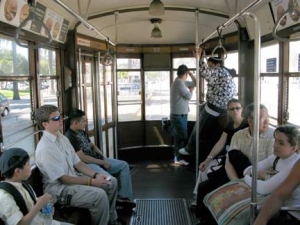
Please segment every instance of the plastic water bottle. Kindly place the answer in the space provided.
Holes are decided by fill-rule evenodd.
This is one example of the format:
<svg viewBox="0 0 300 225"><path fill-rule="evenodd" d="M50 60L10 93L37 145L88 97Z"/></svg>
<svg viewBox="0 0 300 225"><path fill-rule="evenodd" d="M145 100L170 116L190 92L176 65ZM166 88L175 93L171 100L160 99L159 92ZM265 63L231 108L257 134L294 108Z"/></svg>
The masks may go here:
<svg viewBox="0 0 300 225"><path fill-rule="evenodd" d="M52 211L53 213L53 205L52 203L48 203L42 208L42 212L44 223L44 225L51 225L53 220Z"/></svg>

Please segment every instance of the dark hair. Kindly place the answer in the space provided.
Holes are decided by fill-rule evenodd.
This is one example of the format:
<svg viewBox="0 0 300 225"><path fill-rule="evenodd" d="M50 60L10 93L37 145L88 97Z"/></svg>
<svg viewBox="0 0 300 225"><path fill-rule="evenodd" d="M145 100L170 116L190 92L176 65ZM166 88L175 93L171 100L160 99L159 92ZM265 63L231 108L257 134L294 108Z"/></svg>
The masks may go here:
<svg viewBox="0 0 300 225"><path fill-rule="evenodd" d="M243 114L244 114L243 116L246 121L249 119L253 119L254 115L254 104L252 103L248 105L247 105L245 109ZM268 109L262 104L260 104L260 110L266 110L268 113Z"/></svg>
<svg viewBox="0 0 300 225"><path fill-rule="evenodd" d="M188 70L187 66L185 65L181 65L178 67L177 74L179 76L181 76L185 74Z"/></svg>
<svg viewBox="0 0 300 225"><path fill-rule="evenodd" d="M42 123L45 122L49 121L49 117L51 113L58 111L59 111L58 107L53 105L44 105L40 107L34 112L34 117L37 123L40 128L40 129L44 130Z"/></svg>
<svg viewBox="0 0 300 225"><path fill-rule="evenodd" d="M220 57L211 57L207 59L207 62L210 62L216 65L218 64L222 65L223 63L223 59L222 61Z"/></svg>
<svg viewBox="0 0 300 225"><path fill-rule="evenodd" d="M227 109L231 103L238 103L243 107L242 103L237 99L233 98L229 100L227 104Z"/></svg>
<svg viewBox="0 0 300 225"><path fill-rule="evenodd" d="M10 169L4 173L3 174L4 177L8 179L12 178L14 174L14 170L17 168L23 169L25 165L29 160L30 158L28 154L24 158L20 160L20 158L23 158L19 156L14 156L9 159L8 161L8 165L14 165L15 163L17 164Z"/></svg>
<svg viewBox="0 0 300 225"><path fill-rule="evenodd" d="M80 121L81 117L85 116L85 112L79 109L72 109L71 112L70 112L68 117L70 121L70 124L73 124L74 121Z"/></svg>
<svg viewBox="0 0 300 225"><path fill-rule="evenodd" d="M278 131L285 134L288 139L288 143L289 142L291 146L298 146L298 150L299 149L300 141L300 132L298 128L294 126L290 125L282 125L278 127L277 127L274 132L274 136L275 138L275 133Z"/></svg>

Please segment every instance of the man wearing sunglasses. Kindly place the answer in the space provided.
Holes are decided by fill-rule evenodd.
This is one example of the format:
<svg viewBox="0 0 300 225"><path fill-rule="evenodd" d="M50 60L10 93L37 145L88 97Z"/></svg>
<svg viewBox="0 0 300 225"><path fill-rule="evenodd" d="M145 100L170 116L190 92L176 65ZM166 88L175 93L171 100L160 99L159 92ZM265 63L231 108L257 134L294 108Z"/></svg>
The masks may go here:
<svg viewBox="0 0 300 225"><path fill-rule="evenodd" d="M101 151L89 138L88 134L84 130L86 125L86 121L85 112L79 109L73 109L69 114L68 118L70 121L70 127L65 134L73 146L77 154L81 160L85 163L92 169L100 174L104 174L108 176L112 174L119 174L119 185L120 187L118 193L117 205L130 210L137 205L131 200L133 196L130 170L127 162L121 160L109 158L104 157Z"/></svg>
<svg viewBox="0 0 300 225"><path fill-rule="evenodd" d="M99 174L92 170L84 163L80 159L75 152L73 147L65 136L59 132L63 123L62 118L57 107L52 105L43 105L35 111L35 119L40 128L44 130L43 135L37 146L35 154L36 164L43 176L43 181L45 188L44 192L55 193L57 198L58 203L64 204L76 207L87 208L91 214L92 225L101 225L105 224L116 225L122 224L117 219L117 213L115 209L117 194L117 182L115 178L107 179L108 175Z"/></svg>

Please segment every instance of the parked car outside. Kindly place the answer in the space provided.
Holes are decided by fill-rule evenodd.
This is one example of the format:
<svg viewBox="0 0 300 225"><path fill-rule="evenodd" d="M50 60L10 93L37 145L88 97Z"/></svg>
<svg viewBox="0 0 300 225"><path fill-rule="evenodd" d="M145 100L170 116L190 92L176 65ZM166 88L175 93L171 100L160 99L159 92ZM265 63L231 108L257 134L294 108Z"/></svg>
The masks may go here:
<svg viewBox="0 0 300 225"><path fill-rule="evenodd" d="M8 98L1 93L0 94L0 112L3 117L7 116L9 113L11 109L10 106L10 101L7 99Z"/></svg>

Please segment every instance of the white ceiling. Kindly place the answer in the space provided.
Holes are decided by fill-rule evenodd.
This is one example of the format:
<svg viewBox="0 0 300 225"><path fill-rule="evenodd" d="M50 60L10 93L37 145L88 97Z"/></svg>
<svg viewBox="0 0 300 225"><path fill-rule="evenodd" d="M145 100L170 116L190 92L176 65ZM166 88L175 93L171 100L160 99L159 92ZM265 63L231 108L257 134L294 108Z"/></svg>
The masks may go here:
<svg viewBox="0 0 300 225"><path fill-rule="evenodd" d="M113 42L119 44L172 44L195 43L196 37L196 23L195 10L200 9L198 28L200 41L212 33L220 25L224 24L227 20L250 4L253 0L160 0L164 3L165 9L165 15L158 17L149 16L148 9L152 0L59 0L84 18L96 18L87 20L92 25L106 37L107 37ZM260 4L251 10L261 17L267 18L268 23L264 24L262 34L270 32L274 23L272 19L268 4L269 0L262 0ZM78 20L56 3L46 0L42 0L43 4L61 14L72 23L69 29L73 29L78 22ZM151 18L162 18L162 23L158 25L162 32L162 38L151 38L151 32L154 26L150 21ZM77 32L90 36L104 40L105 38L93 31L89 30L82 24L77 27ZM227 28L223 30L222 34L230 33L237 30L234 23ZM119 12L116 21L115 11Z"/></svg>

